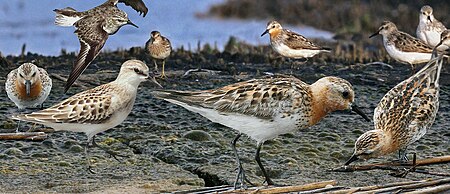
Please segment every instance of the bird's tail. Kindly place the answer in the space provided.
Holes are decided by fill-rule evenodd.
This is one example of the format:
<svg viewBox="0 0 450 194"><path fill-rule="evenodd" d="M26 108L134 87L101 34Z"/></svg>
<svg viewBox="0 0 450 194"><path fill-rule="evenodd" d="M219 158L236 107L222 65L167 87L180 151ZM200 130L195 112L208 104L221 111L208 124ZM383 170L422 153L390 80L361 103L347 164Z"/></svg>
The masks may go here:
<svg viewBox="0 0 450 194"><path fill-rule="evenodd" d="M74 9L69 7L62 9L55 9L54 11L56 14L55 24L59 26L73 26L78 20L82 18L82 14Z"/></svg>
<svg viewBox="0 0 450 194"><path fill-rule="evenodd" d="M165 90L157 90L151 92L153 96L157 98L166 100L176 104L183 103L189 104L190 105L201 106L203 105L206 98L210 97L210 95L203 93L200 91L185 91Z"/></svg>

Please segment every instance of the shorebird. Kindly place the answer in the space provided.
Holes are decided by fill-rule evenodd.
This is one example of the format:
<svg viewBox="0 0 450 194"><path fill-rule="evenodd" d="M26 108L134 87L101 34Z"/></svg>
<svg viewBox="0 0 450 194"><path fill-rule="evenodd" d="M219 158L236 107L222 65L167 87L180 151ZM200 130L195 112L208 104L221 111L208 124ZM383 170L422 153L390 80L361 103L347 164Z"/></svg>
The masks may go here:
<svg viewBox="0 0 450 194"><path fill-rule="evenodd" d="M26 108L31 108L38 107L43 108L43 104L46 99L50 93L52 86L52 81L45 70L36 66L32 63L25 63L13 70L7 75L7 79L5 83L5 89L7 94L11 101L13 101L20 111L24 110ZM19 120L15 133L19 132L20 124Z"/></svg>
<svg viewBox="0 0 450 194"><path fill-rule="evenodd" d="M154 64L155 66L155 70L157 70L158 69L156 59L158 59L163 60L161 77L164 78L166 77L164 72L165 66L165 60L170 54L172 50L170 40L160 34L160 32L156 31L152 31L151 34L150 38L146 43L145 47L146 51L153 59Z"/></svg>
<svg viewBox="0 0 450 194"><path fill-rule="evenodd" d="M25 63L13 70L7 75L7 79L5 83L5 89L7 94L11 101L13 101L18 108L18 109L22 109L36 107L40 106L42 108L43 103L47 98L50 93L52 86L52 81L45 70L36 66L32 63Z"/></svg>
<svg viewBox="0 0 450 194"><path fill-rule="evenodd" d="M219 123L238 131L239 133L231 143L237 161L238 171L234 185L236 189L238 184L245 188L246 177L237 153L235 145L242 133L247 135L257 142L257 149L255 159L264 175L266 181L268 185L273 185L274 183L267 174L260 160L260 151L263 144L266 140L272 139L281 134L292 132L296 130L306 128L316 124L329 113L338 110L352 110L369 120L365 114L360 111L354 103L354 91L352 85L346 80L336 77L325 77L320 79L311 85L305 83L295 77L281 76L282 77L257 79L241 82L215 89L200 91L153 91L152 94L156 97L181 106L188 110L199 114L213 122Z"/></svg>
<svg viewBox="0 0 450 194"><path fill-rule="evenodd" d="M439 105L439 79L442 66L442 55L432 58L425 67L409 78L400 83L389 91L381 100L375 109L374 118L374 123L375 129L364 133L356 141L353 156L344 164L347 165L359 159L369 159L384 156L398 151L398 156L400 161L407 161L406 151L408 146L419 140L424 135L434 122ZM448 30L446 35L438 45L444 43L450 46L450 34Z"/></svg>
<svg viewBox="0 0 450 194"><path fill-rule="evenodd" d="M439 43L441 33L446 30L446 28L441 22L434 18L433 14L433 10L431 6L426 5L421 8L419 16L419 24L416 31L416 34L418 38L428 44L429 46L434 47Z"/></svg>
<svg viewBox="0 0 450 194"><path fill-rule="evenodd" d="M313 56L322 52L330 52L331 49L319 46L309 40L303 36L289 30L283 28L279 22L275 21L270 21L267 25L266 30L260 35L263 36L268 33L270 34L270 43L272 48L278 53L283 56L296 59L303 58L309 58Z"/></svg>
<svg viewBox="0 0 450 194"><path fill-rule="evenodd" d="M433 49L424 42L404 32L398 30L395 24L389 21L384 21L377 31L368 38L371 38L379 34L381 34L383 38L383 43L386 50L391 57L396 60L400 62L410 64L414 73L414 65L427 62L431 59Z"/></svg>
<svg viewBox="0 0 450 194"><path fill-rule="evenodd" d="M137 27L139 27L129 20L127 14L121 10L117 8L118 0L109 0L102 4L89 10L82 12L78 12L74 9L69 7L62 9L55 9L56 15L55 24L61 26L76 26L75 34L78 36L80 43L80 51L75 64L74 64L65 86L64 92L66 92L84 71L87 67L97 56L104 45L109 35L113 35L123 26L128 24Z"/></svg>
<svg viewBox="0 0 450 194"><path fill-rule="evenodd" d="M49 108L28 114L24 114L12 116L13 119L41 124L52 128L58 131L84 132L87 136L87 143L85 148L85 152L88 163L88 169L92 172L89 158L87 154L87 149L90 144L98 146L94 139L95 135L112 128L123 122L131 111L135 102L137 91L139 84L148 78L150 73L146 64L141 61L135 60L127 60L122 66L116 80L111 82L77 94ZM113 155L117 155L103 148L107 152ZM152 80L157 83L153 78Z"/></svg>

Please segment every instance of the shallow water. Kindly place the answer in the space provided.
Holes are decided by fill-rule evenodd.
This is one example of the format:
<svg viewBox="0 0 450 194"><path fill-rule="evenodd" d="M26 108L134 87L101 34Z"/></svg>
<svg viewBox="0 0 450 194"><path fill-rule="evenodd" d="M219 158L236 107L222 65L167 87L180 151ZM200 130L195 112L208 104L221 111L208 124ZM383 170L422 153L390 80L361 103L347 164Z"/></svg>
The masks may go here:
<svg viewBox="0 0 450 194"><path fill-rule="evenodd" d="M150 11L144 19L129 7L120 3L119 8L127 12L129 17L140 28L135 28L131 26L125 26L116 34L110 37L103 49L114 50L118 48L129 48L135 46L143 46L148 39L151 31L157 30L170 39L174 47L178 48L183 45L187 48L196 49L198 41L215 45L222 50L231 35L252 44L268 44L268 37L259 37L265 29L267 21L249 20L224 20L215 18L195 17L200 13L206 13L211 5L222 2L222 0L213 0L191 1L184 0L158 1L151 0L145 2ZM0 1L0 52L5 55L11 54L16 55L20 54L22 45L26 43L26 51L47 55L59 55L62 48L70 52L79 50L79 43L73 32L75 27L62 27L54 25L55 14L52 10L57 8L72 7L79 11L83 11L101 4L104 1L62 0L50 0L28 1L22 0ZM305 26L299 27L285 26L310 38L320 38L331 39L332 33Z"/></svg>

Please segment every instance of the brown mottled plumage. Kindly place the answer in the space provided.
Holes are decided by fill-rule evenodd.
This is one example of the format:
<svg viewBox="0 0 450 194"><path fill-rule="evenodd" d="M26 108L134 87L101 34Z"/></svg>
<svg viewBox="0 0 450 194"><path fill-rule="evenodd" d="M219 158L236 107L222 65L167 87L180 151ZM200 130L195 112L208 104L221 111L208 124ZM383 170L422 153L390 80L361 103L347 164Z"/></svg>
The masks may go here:
<svg viewBox="0 0 450 194"><path fill-rule="evenodd" d="M146 64L138 60L128 60L122 65L117 79L111 82L83 92L77 94L49 108L28 114L16 115L11 118L18 120L32 122L48 126L58 131L63 130L63 131L84 132L88 137L87 147L90 143L95 144L94 136L99 133L105 131L118 125L123 122L131 111L134 104L139 84L148 78L149 74L149 70Z"/></svg>
<svg viewBox="0 0 450 194"><path fill-rule="evenodd" d="M160 34L160 32L156 31L152 31L151 34L150 38L146 43L145 47L146 51L153 59L155 66L155 70L157 70L157 64L155 59L158 59L163 60L161 77L166 78L164 68L165 70L165 60L170 54L172 50L170 40Z"/></svg>
<svg viewBox="0 0 450 194"><path fill-rule="evenodd" d="M389 21L384 21L380 27L379 27L378 31L371 35L370 38L380 34L383 36L383 40L384 46L389 55L394 59L400 62L410 64L413 70L414 68L414 64L424 63L429 61L431 58L431 54L433 49L421 40L410 35L404 32L398 30L395 24Z"/></svg>
<svg viewBox="0 0 450 194"><path fill-rule="evenodd" d="M335 77L325 77L317 81L311 85L305 83L294 77L289 77L283 76L274 78L256 79L233 84L216 89L200 91L158 91L152 92L155 97L162 99L181 106L193 112L196 112L214 122L224 125L247 135L257 141L258 146L257 150L256 159L269 185L274 184L266 173L259 158L259 154L262 144L267 140L272 139L281 134L287 133L314 125L331 112L338 110L352 109L360 114L366 116L355 108L357 107L353 104L354 96L353 86L347 81L343 79ZM232 146L237 158L239 171L237 177L241 177L241 184L244 184L245 175L239 161L235 147L235 143L240 136L239 134L233 142Z"/></svg>
<svg viewBox="0 0 450 194"><path fill-rule="evenodd" d="M439 105L439 78L442 65L442 56L431 60L426 66L414 75L399 84L390 90L381 100L375 110L374 119L375 130L368 131L359 137L355 144L355 150L353 156L346 162L346 166L357 159L367 159L374 158L390 154L399 150L399 160L406 160L406 148L424 135L434 122Z"/></svg>
<svg viewBox="0 0 450 194"><path fill-rule="evenodd" d="M307 58L312 57L317 54L321 52L329 52L331 49L319 46L309 40L301 35L286 29L282 28L281 24L276 21L270 21L267 25L266 31L260 36L262 36L269 32L270 36L270 43L273 49L280 54L286 57L295 58Z"/></svg>
<svg viewBox="0 0 450 194"><path fill-rule="evenodd" d="M138 27L130 21L126 13L119 9L117 7L118 0L108 0L108 1L92 9L82 12L78 12L74 9L69 7L62 9L55 9L56 16L55 23L60 26L75 26L76 28L75 34L78 36L80 43L80 51L76 62L73 66L72 70L66 83L64 92L66 92L84 71L87 67L97 56L104 45L109 35L113 35L124 25L129 24Z"/></svg>
<svg viewBox="0 0 450 194"><path fill-rule="evenodd" d="M9 98L14 102L19 109L29 108L34 107L41 106L48 96L51 90L52 86L52 81L45 70L31 63L24 63L18 68L13 70L7 75L7 79L5 83L5 89Z"/></svg>

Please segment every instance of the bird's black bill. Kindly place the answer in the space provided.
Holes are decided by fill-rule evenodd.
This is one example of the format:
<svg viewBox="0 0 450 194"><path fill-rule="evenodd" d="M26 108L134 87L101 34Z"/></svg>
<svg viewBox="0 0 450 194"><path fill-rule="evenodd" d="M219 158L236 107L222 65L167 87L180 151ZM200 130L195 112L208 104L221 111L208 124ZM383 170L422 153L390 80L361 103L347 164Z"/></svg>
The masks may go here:
<svg viewBox="0 0 450 194"><path fill-rule="evenodd" d="M345 163L346 166L355 161L359 159L354 153L351 158Z"/></svg>
<svg viewBox="0 0 450 194"><path fill-rule="evenodd" d="M127 24L128 24L133 26L137 28L140 28L138 26L129 20L128 19Z"/></svg>
<svg viewBox="0 0 450 194"><path fill-rule="evenodd" d="M264 31L261 35L261 37L270 32L269 31L268 29Z"/></svg>
<svg viewBox="0 0 450 194"><path fill-rule="evenodd" d="M159 87L162 88L163 88L162 85L161 86L159 82L157 82L156 77L157 76L159 76L159 74L155 72L150 72L148 78L149 79L155 84Z"/></svg>
<svg viewBox="0 0 450 194"><path fill-rule="evenodd" d="M358 108L357 106L353 104L351 107L351 110L363 117L366 121L370 122L371 121L369 117Z"/></svg>
<svg viewBox="0 0 450 194"><path fill-rule="evenodd" d="M429 16L427 17L428 21L430 21L431 24L432 22L431 17Z"/></svg>
<svg viewBox="0 0 450 194"><path fill-rule="evenodd" d="M25 83L26 95L29 96L30 96L31 92L31 81L30 80L26 80Z"/></svg>
<svg viewBox="0 0 450 194"><path fill-rule="evenodd" d="M379 34L380 30L379 30L373 34L368 37L371 38Z"/></svg>

